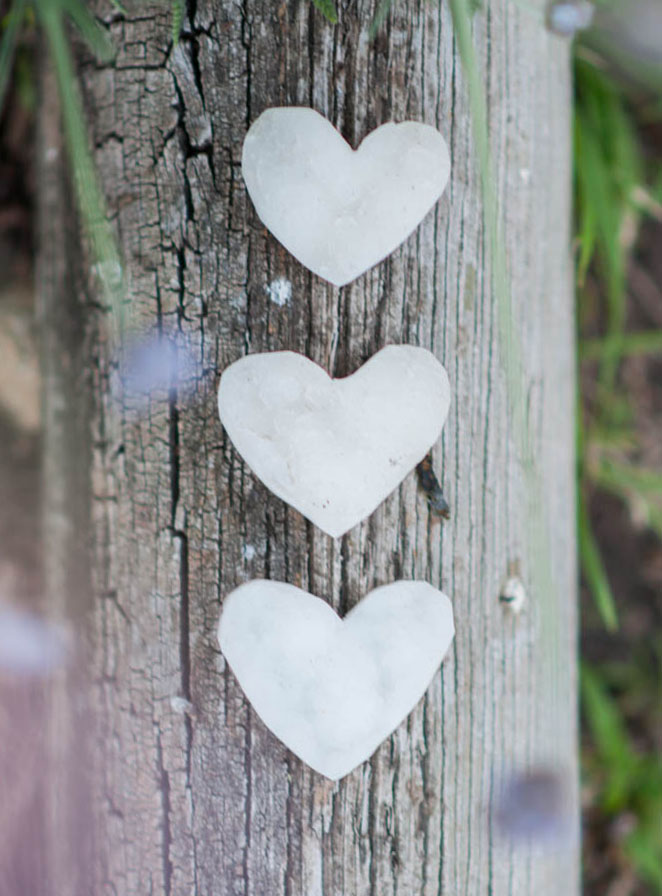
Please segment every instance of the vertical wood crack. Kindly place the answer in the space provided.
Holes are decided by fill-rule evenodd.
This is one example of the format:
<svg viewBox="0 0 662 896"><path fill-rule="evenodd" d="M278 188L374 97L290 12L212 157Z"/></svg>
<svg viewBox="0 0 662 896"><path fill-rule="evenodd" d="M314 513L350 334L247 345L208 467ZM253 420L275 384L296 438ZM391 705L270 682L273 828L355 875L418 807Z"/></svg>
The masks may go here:
<svg viewBox="0 0 662 896"><path fill-rule="evenodd" d="M156 744L158 777L161 796L162 821L161 825L162 835L162 865L164 896L171 896L173 868L171 857L172 834L170 820L171 807L170 802L170 782L168 773L164 766L163 753L160 730L157 729Z"/></svg>

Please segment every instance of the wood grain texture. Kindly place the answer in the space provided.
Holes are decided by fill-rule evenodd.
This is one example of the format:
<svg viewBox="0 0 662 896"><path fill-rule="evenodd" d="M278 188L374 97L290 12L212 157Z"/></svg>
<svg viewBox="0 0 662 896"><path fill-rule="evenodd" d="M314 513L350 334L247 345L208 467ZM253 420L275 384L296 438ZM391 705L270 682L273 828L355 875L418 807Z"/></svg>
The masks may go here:
<svg viewBox="0 0 662 896"><path fill-rule="evenodd" d="M497 0L475 16L474 31L484 68L499 198L526 371L528 417L542 481L555 600L551 627L527 550L526 494L509 427L466 94L447 5L398 1L373 43L367 33L375 7L362 0L341 5L339 26L333 27L305 0L190 1L179 46L172 47L168 6L135 1L106 18L119 51L113 65L80 64L96 159L124 254L134 324L173 326L189 341L201 369L188 400L175 388L153 397L146 409L118 389L116 366L101 335L103 312L89 264L69 256L85 322L77 387L93 398L88 431L92 457L74 471L89 502L76 519L90 522L92 592L86 612L92 656L90 750L95 828L93 881L71 893L248 896L570 896L578 892L577 832L564 856L510 847L500 839L489 813L501 783L512 770L543 763L564 770L576 800L575 564L573 466L574 349L569 245L570 81L567 46L547 33L538 18ZM373 588L399 578L421 578L443 588L453 599L457 632L454 646L422 702L370 761L335 786L305 767L270 734L252 711L217 647L216 628L224 594L255 576L279 579L309 590L344 613ZM431 349L447 368L453 391L451 413L432 459L453 511L443 526L431 515L413 474L367 521L334 543L267 491L238 457L217 419L216 388L221 370L244 353L288 349L304 353L337 377L348 374L388 343L411 343ZM328 117L354 146L381 122L410 118L438 126L449 142L453 168L446 195L411 238L386 261L342 290L330 287L302 269L260 225L243 186L239 162L246 128L267 106L278 105L309 105ZM526 609L516 617L499 602L500 587L514 567L530 591ZM48 400L74 400L71 372L51 378ZM66 538L59 541L50 560L61 591L67 562ZM279 277L291 282L291 300L282 306L271 300L269 285ZM55 196L45 197L41 212L49 221L63 214ZM57 253L57 237L42 252Z"/></svg>

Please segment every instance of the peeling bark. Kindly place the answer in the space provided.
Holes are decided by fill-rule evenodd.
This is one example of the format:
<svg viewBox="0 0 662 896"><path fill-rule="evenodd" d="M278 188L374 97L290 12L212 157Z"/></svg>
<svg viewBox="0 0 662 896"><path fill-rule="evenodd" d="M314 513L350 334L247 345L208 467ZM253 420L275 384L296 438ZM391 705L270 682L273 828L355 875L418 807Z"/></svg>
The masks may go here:
<svg viewBox="0 0 662 896"><path fill-rule="evenodd" d="M119 53L108 67L82 61L81 73L96 159L125 260L134 326L175 326L194 347L202 372L188 401L173 387L142 410L129 398L114 400L115 363L104 337L104 311L61 194L64 159L48 156L57 135L42 128L41 287L50 358L47 517L53 532L48 565L56 606L84 621L89 643L84 705L90 812L74 800L59 769L51 818L56 845L82 816L94 832L89 872L68 873L76 851L66 849L53 874L53 893L249 896L413 896L578 893L577 850L563 859L502 844L488 812L500 782L512 768L551 763L576 777L575 584L573 433L574 356L569 241L570 80L567 48L516 5L494 2L474 19L475 38L484 62L497 181L524 358L531 432L541 470L557 598L555 630L545 631L539 593L517 617L499 602L500 587L514 565L531 591L523 476L511 441L466 95L448 9L410 0L397 4L373 43L367 38L374 7L359 0L340 9L340 25L332 28L308 2L190 0L181 41L172 47L168 5L133 1L107 19ZM370 761L335 786L307 768L267 731L246 701L217 647L216 627L224 594L255 576L279 579L307 589L345 613L370 589L402 577L422 578L444 589L454 601L457 635L451 653L420 704ZM424 345L447 366L453 390L451 413L431 463L451 506L451 521L441 524L412 475L368 520L335 543L266 490L239 458L218 421L215 392L221 370L244 353L285 349L302 352L336 376L348 375L386 343ZM246 127L269 105L310 105L328 117L354 146L381 122L409 118L438 126L449 142L453 167L446 195L411 238L387 260L342 290L329 286L302 269L262 227L245 192L239 166ZM60 759L81 746L60 724L52 735ZM292 284L290 302L274 303L269 286L279 277Z"/></svg>

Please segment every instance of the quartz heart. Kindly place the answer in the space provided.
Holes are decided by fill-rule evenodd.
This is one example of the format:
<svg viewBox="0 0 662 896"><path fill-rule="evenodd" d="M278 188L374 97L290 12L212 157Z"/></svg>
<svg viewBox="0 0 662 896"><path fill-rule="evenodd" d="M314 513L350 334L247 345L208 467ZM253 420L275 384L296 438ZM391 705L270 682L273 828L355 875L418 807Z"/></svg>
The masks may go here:
<svg viewBox="0 0 662 896"><path fill-rule="evenodd" d="M451 161L443 136L433 127L416 122L386 123L368 135L355 152L328 120L312 109L297 107L267 109L251 126L245 138L242 159L242 174L259 217L276 238L306 267L337 286L344 285L386 257L409 236L440 197L448 181Z"/></svg>
<svg viewBox="0 0 662 896"><path fill-rule="evenodd" d="M447 596L423 581L400 581L375 589L341 619L327 603L289 584L257 579L236 589L224 601L218 635L221 648L239 683L261 719L284 744L312 768L335 781L369 758L379 745L401 723L424 694L454 637L452 606Z"/></svg>
<svg viewBox="0 0 662 896"><path fill-rule="evenodd" d="M369 515L419 462L439 436L449 408L450 389L445 369L429 351L413 346L388 346L375 355L353 375L333 381L322 368L298 353L280 352L248 355L226 368L221 378L218 396L220 418L235 446L259 478L280 497L329 534L337 538Z"/></svg>

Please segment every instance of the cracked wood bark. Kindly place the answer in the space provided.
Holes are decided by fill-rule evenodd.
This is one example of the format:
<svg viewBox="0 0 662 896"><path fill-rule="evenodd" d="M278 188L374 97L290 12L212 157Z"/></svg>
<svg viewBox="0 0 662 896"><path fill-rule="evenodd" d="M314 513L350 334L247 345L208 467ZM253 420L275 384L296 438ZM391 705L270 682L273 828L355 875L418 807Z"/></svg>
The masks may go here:
<svg viewBox="0 0 662 896"><path fill-rule="evenodd" d="M397 3L374 42L367 38L374 7L360 0L340 10L340 25L332 28L308 2L192 0L179 46L172 46L167 5L130 2L107 21L120 52L111 66L81 65L84 93L101 181L121 239L135 324L173 323L191 340L203 371L190 402L175 393L154 398L145 412L112 401L113 368L99 323L98 293L69 222L51 94L46 94L41 141L41 294L46 331L49 564L53 602L69 613L82 611L90 638L87 700L58 689L67 724L54 724L53 893L248 895L252 896L410 896L577 893L576 839L563 860L501 843L488 811L507 772L545 762L566 771L576 800L575 559L573 520L573 337L569 239L569 67L567 47L517 6L495 2L474 18L474 35L483 62L499 196L524 357L530 427L543 478L544 514L549 523L556 625L547 631L527 547L526 499L510 433L466 95L448 8L410 0ZM311 590L343 613L372 588L400 577L419 577L444 588L454 600L456 643L422 702L370 761L335 786L306 768L267 731L248 705L216 646L216 626L224 594L252 577L271 577ZM402 342L429 347L447 366L453 389L452 412L432 458L453 510L444 526L431 516L413 475L366 522L335 543L268 492L238 458L217 419L215 388L222 369L244 353L288 348L305 354L337 376L348 375L384 344ZM344 289L331 288L303 270L261 226L246 195L239 167L245 129L265 107L279 104L308 104L326 115L354 145L384 120L409 118L435 124L449 140L453 166L447 194L414 235L386 261ZM514 617L499 602L500 585L514 567L531 592L524 612ZM64 843L74 824L92 831L89 866L75 859L78 841ZM85 729L88 806L71 793L81 763L79 731ZM291 284L291 299L279 305L270 286L280 277Z"/></svg>

